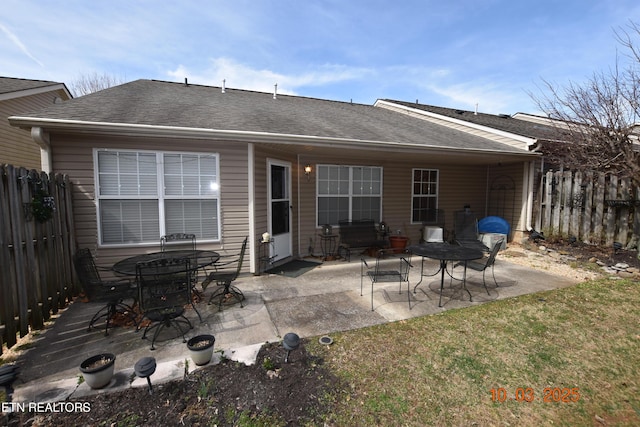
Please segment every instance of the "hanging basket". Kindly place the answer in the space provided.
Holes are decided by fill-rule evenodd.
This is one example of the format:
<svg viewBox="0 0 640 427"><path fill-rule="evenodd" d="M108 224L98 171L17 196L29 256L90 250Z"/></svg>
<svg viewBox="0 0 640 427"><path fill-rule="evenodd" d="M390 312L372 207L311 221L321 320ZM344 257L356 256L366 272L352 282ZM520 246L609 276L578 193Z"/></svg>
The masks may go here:
<svg viewBox="0 0 640 427"><path fill-rule="evenodd" d="M40 223L43 223L51 219L55 210L55 202L54 198L43 191L38 189L34 195L30 204L29 205L30 216Z"/></svg>

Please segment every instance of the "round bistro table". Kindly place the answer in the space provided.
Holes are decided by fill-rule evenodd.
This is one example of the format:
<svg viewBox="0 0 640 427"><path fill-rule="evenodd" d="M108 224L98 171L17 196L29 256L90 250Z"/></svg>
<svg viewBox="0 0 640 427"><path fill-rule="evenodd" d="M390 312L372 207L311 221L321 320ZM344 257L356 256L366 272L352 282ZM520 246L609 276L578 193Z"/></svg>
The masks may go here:
<svg viewBox="0 0 640 427"><path fill-rule="evenodd" d="M217 252L208 250L193 250L187 249L185 250L169 250L162 252L149 253L136 255L122 260L113 265L112 270L123 275L136 276L136 265L140 262L148 262L154 260L174 258L188 258L190 262L190 269L195 270L201 269L214 263L221 257Z"/></svg>
<svg viewBox="0 0 640 427"><path fill-rule="evenodd" d="M466 277L467 261L478 259L483 257L483 251L479 249L445 243L421 243L423 244L413 245L408 248L413 254L423 257L439 260L441 277L439 303L439 307L442 307L442 295L444 283L444 274L446 270L447 262L452 261L459 262L463 262L464 266L464 273L462 281L464 290L468 292L471 302L473 298L466 286ZM417 287L422 281L423 273L421 269L421 279L414 288L414 294Z"/></svg>

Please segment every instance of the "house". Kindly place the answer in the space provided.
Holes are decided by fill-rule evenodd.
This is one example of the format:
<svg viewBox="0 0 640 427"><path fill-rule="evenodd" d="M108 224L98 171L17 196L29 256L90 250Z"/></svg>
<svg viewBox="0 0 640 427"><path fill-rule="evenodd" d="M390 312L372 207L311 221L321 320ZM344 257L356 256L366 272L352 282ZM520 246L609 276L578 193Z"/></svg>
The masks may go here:
<svg viewBox="0 0 640 427"><path fill-rule="evenodd" d="M160 235L172 232L194 232L198 237L198 246L228 254L238 250L245 236L249 236L247 272L259 273L266 265L261 261L282 262L290 258L320 254L320 231L324 224L338 225L338 220L372 218L377 222L385 221L392 233L401 233L416 242L420 239L424 213L433 208L444 209L450 228L454 212L469 204L481 217L493 212L491 193L496 182L508 181L511 186L506 214L514 235L527 229L533 166L539 157L522 139L510 134L498 135L426 120L378 106L261 92L150 80L138 80L35 111L10 117L11 124L49 141L53 170L68 174L74 183L74 218L78 246L95 249L100 263L107 265L134 253L158 251ZM274 242L262 245L260 236L268 231Z"/></svg>
<svg viewBox="0 0 640 427"><path fill-rule="evenodd" d="M50 81L33 80L5 77L0 77L0 164L10 164L29 169L48 170L48 158L41 159L41 146L47 142L39 141L37 135L32 136L9 125L7 118L13 115L17 115L43 108L50 105L71 99L71 95L64 84Z"/></svg>

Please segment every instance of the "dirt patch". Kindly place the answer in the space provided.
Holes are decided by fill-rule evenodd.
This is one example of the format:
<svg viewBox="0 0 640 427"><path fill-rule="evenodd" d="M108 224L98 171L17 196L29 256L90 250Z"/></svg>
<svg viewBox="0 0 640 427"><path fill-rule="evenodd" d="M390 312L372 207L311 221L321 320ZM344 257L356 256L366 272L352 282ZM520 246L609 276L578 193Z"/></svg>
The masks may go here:
<svg viewBox="0 0 640 427"><path fill-rule="evenodd" d="M596 260L608 266L624 263L632 267L640 268L640 258L639 260L637 250L617 249L612 246L599 246L562 239L554 239L550 240L540 241L536 243L529 243L523 246L530 249L537 250L541 248L554 251L561 255L565 255L580 262L588 262L591 260Z"/></svg>
<svg viewBox="0 0 640 427"><path fill-rule="evenodd" d="M256 363L250 366L229 360L192 372L183 379L154 386L152 395L146 388L137 388L74 399L68 402L87 402L90 406L90 411L84 412L34 414L30 413L13 414L3 425L31 426L110 425L156 426L163 425L185 425L190 426L209 425L228 426L237 425L239 421L259 418L258 425L322 425L321 417L331 403L331 395L340 391L340 381L323 367L323 360L308 353L303 339L301 346L290 353L288 363L283 362L287 353L280 344L265 344L259 352Z"/></svg>

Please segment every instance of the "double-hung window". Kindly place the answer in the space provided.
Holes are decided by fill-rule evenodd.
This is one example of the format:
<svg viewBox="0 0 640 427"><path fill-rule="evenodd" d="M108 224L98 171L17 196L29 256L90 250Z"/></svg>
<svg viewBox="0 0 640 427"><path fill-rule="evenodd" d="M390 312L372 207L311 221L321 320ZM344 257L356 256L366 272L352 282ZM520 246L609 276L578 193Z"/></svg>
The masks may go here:
<svg viewBox="0 0 640 427"><path fill-rule="evenodd" d="M412 222L417 223L426 222L431 220L434 213L438 206L438 190L439 174L437 169L413 169L412 202Z"/></svg>
<svg viewBox="0 0 640 427"><path fill-rule="evenodd" d="M96 195L98 212L100 244L107 245L157 243L161 235L176 233L194 233L199 240L218 241L220 236L219 191L219 160L217 154L181 153L169 152L95 150Z"/></svg>
<svg viewBox="0 0 640 427"><path fill-rule="evenodd" d="M317 225L329 224L338 225L340 220L374 219L377 223L381 219L382 187L382 167L358 166L326 165L318 165L317 171Z"/></svg>

